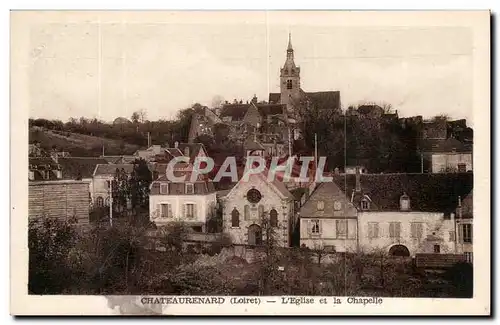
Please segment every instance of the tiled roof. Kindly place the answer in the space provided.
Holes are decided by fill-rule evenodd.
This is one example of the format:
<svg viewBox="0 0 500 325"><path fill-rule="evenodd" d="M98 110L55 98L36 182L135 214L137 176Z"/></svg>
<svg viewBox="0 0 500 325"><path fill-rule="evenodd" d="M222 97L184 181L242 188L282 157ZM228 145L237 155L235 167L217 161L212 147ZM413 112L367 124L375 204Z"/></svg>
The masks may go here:
<svg viewBox="0 0 500 325"><path fill-rule="evenodd" d="M62 175L64 179L90 178L91 178L95 169L98 164L108 164L107 160L103 158L89 157L70 157L68 158L59 158L57 162L61 165L62 171Z"/></svg>
<svg viewBox="0 0 500 325"><path fill-rule="evenodd" d="M231 117L233 121L239 121L243 119L247 111L252 104L253 103L247 104L227 104L223 105L222 111L220 116L222 118L227 116ZM263 116L284 114L285 109L286 105L282 105L278 103L274 104L267 104L259 103L255 104L259 112Z"/></svg>
<svg viewBox="0 0 500 325"><path fill-rule="evenodd" d="M421 139L419 145L420 151L425 152L443 153L456 152L472 152L472 143L463 143L456 139L452 138L446 139Z"/></svg>
<svg viewBox="0 0 500 325"><path fill-rule="evenodd" d="M184 155L186 147L187 148L189 148L189 156L191 161L193 162L195 158L203 147L204 147L202 143L180 143L178 144L178 148Z"/></svg>
<svg viewBox="0 0 500 325"><path fill-rule="evenodd" d="M256 141L255 141L253 136L249 136L246 140L244 146L245 150L265 150L265 148L260 142Z"/></svg>
<svg viewBox="0 0 500 325"><path fill-rule="evenodd" d="M221 118L229 116L231 117L233 121L238 121L243 119L247 111L250 106L250 104L224 104L222 108L220 116L221 116Z"/></svg>
<svg viewBox="0 0 500 325"><path fill-rule="evenodd" d="M340 101L340 91L324 91L322 92L307 92L305 93L307 97L310 101L313 106L320 110L341 110Z"/></svg>
<svg viewBox="0 0 500 325"><path fill-rule="evenodd" d="M280 103L281 101L281 94L279 93L269 93L269 103Z"/></svg>
<svg viewBox="0 0 500 325"><path fill-rule="evenodd" d="M265 116L270 115L277 115L284 114L284 113L286 109L286 105L278 104L256 104L257 107L261 115Z"/></svg>
<svg viewBox="0 0 500 325"><path fill-rule="evenodd" d="M94 175L115 175L116 171L116 169L120 169L118 170L124 169L126 173L130 173L133 171L134 165L132 164L98 164L94 173Z"/></svg>
<svg viewBox="0 0 500 325"><path fill-rule="evenodd" d="M473 185L473 173L444 173L442 174L360 174L361 192L357 193L354 191L356 186L356 175L352 174L334 176L334 181L341 189L350 200L354 192L354 197L353 204L360 209L360 201L366 194L371 201L370 210L381 211L395 211L399 210L400 198L405 192L410 198L411 211L440 212L448 213L454 211L458 203L458 196L465 197L471 192Z"/></svg>
<svg viewBox="0 0 500 325"><path fill-rule="evenodd" d="M186 182L173 183L166 180L165 176L163 176L152 183L151 188L151 195L204 195L217 192L214 185L211 181L201 179L200 181L193 183L194 187L193 188L194 192L192 194L186 192ZM160 192L160 184L168 184L168 194L164 194ZM186 178L189 179L190 175Z"/></svg>

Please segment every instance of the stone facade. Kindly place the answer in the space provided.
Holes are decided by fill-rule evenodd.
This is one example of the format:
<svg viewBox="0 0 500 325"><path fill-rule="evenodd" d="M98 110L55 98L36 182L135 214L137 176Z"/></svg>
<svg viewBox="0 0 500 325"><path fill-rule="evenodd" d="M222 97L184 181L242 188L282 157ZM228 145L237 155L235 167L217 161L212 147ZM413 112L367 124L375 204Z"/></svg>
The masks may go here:
<svg viewBox="0 0 500 325"><path fill-rule="evenodd" d="M391 212L386 211L382 212L358 212L358 219L359 223L360 251L367 252L381 250L389 253L394 245L401 245L407 248L411 257L418 253L455 253L455 237L454 222L451 218L445 219L443 213L402 211L395 211Z"/></svg>
<svg viewBox="0 0 500 325"><path fill-rule="evenodd" d="M269 225L271 222L271 215L276 213L277 223L274 228L278 245L286 247L290 246L290 233L293 228L295 223L293 197L290 192L286 189L282 183L268 182L266 178L262 173L255 175L250 175L248 181L241 179L226 196L221 199L223 207L223 231L229 234L234 244L242 244L257 245L266 240L265 236L265 232L266 223L263 223L263 217ZM250 190L257 190L260 194L260 198L258 201L247 196ZM235 210L239 216L237 222L235 222Z"/></svg>

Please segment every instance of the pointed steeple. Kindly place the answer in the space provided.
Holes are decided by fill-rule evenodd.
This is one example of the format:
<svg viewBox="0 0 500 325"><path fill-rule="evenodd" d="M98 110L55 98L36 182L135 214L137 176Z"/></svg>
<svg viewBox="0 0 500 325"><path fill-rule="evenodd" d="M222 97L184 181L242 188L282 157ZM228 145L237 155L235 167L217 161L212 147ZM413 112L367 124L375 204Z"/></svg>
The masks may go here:
<svg viewBox="0 0 500 325"><path fill-rule="evenodd" d="M291 32L289 32L289 40L288 44L287 51L293 51L292 43L291 42Z"/></svg>

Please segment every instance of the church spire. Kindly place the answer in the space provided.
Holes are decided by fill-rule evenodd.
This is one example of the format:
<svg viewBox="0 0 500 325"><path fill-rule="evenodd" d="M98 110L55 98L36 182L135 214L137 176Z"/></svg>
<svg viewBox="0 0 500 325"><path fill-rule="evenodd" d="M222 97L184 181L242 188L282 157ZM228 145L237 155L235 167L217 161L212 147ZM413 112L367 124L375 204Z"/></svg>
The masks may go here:
<svg viewBox="0 0 500 325"><path fill-rule="evenodd" d="M287 51L293 51L293 49L291 41L291 32L289 32L289 39Z"/></svg>

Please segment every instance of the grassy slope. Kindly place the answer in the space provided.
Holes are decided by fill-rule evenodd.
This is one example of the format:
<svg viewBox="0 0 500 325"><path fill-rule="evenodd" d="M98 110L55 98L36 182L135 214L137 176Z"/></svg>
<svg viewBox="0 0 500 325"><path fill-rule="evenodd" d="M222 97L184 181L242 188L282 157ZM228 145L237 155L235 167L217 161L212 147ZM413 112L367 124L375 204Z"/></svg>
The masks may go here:
<svg viewBox="0 0 500 325"><path fill-rule="evenodd" d="M122 140L118 140L85 135L76 133L52 131L38 128L31 128L29 131L29 140L31 144L34 140L40 142L42 149L49 150L55 145L58 150L67 151L74 156L97 156L102 154L102 147L104 144L106 156L107 155L133 154L139 147L139 146L126 143Z"/></svg>

